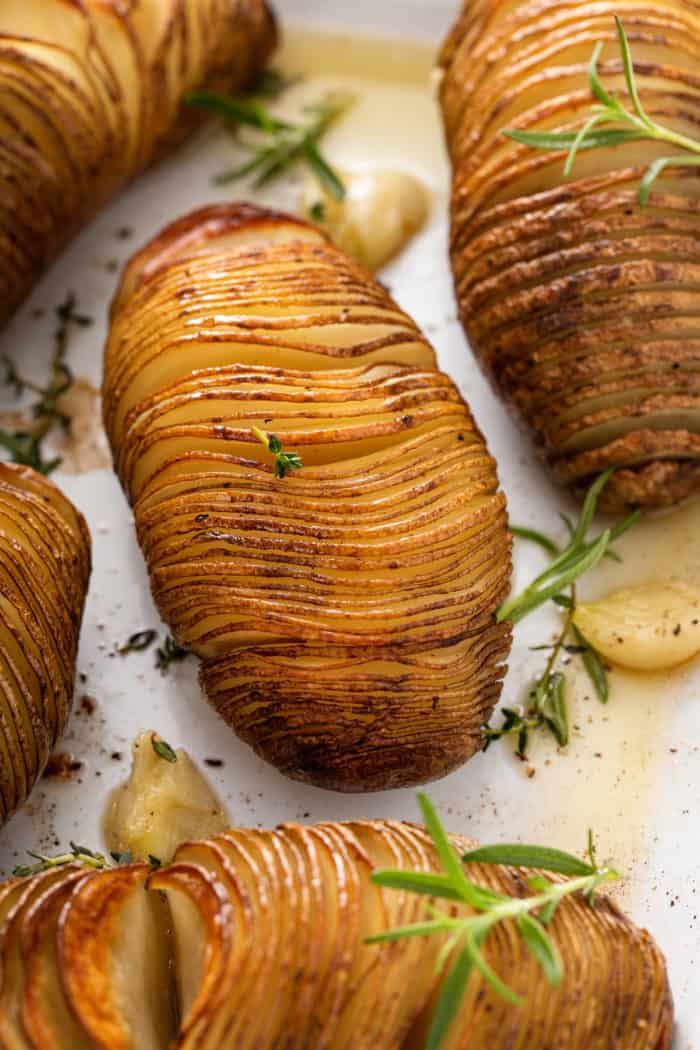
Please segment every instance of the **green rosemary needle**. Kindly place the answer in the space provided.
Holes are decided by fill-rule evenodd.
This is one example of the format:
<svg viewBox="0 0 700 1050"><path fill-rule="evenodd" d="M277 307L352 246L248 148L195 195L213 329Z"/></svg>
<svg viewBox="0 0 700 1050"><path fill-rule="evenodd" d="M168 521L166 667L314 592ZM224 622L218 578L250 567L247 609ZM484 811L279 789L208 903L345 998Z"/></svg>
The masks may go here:
<svg viewBox="0 0 700 1050"><path fill-rule="evenodd" d="M497 622L509 620L515 624L546 602L559 596L579 578L596 565L606 553L613 542L618 539L639 519L639 511L634 511L615 526L605 530L592 540L586 538L593 520L600 494L614 472L613 467L599 476L587 493L579 520L572 532L569 543L521 594L512 597L505 601L497 612ZM532 539L531 530L518 530L519 534ZM539 533L538 541L542 546L542 537ZM548 544L555 546L549 539Z"/></svg>
<svg viewBox="0 0 700 1050"><path fill-rule="evenodd" d="M600 80L598 64L603 47L602 41L595 48L588 67L589 86L596 102L592 107L590 116L578 131L553 132L504 129L503 134L518 143L543 150L568 152L563 173L568 177L571 173L579 150L583 150L615 146L642 140L661 142L684 151L684 153L655 159L648 167L640 185L638 199L642 208L647 204L652 187L659 176L670 167L700 166L700 141L674 131L652 119L644 109L639 95L629 43L620 18L615 16L616 26L624 73L631 109L626 107L624 101L607 91ZM616 127L602 127L613 123Z"/></svg>
<svg viewBox="0 0 700 1050"><path fill-rule="evenodd" d="M297 124L275 117L259 99L265 96L260 91L244 97L233 97L200 90L189 95L187 103L223 118L226 123L234 128L240 146L251 154L250 159L241 165L215 177L215 184L226 184L250 175L256 175L255 187L262 187L302 163L310 169L324 189L339 202L345 199L346 191L342 179L321 152L319 143L328 130L343 116L354 102L354 98L348 94L330 94L321 101L303 108L303 119ZM255 137L251 140L243 139L238 133L241 128L250 129ZM277 90L278 95L289 82Z"/></svg>
<svg viewBox="0 0 700 1050"><path fill-rule="evenodd" d="M494 928L501 922L515 922L520 935L551 985L560 984L564 973L564 960L546 928L563 900L578 893L593 907L598 889L603 883L619 879L620 875L611 866L598 864L592 835L589 831L586 860L548 847L518 845L485 846L459 856L451 842L430 799L422 792L418 797L424 820L443 869L439 874L394 870L375 871L371 877L376 885L466 904L472 914L455 918L428 904L426 920L367 938L367 943L378 943L416 936L439 935L447 938L439 956L442 966L449 969L442 982L442 989L432 1017L425 1050L438 1050L456 1017L469 980L475 970L506 1001L517 1005L521 999L487 963L482 948ZM503 865L532 868L539 872L527 880L534 893L526 897L509 897L477 884L468 877L467 868L472 863ZM556 882L547 879L541 871L554 872L567 878Z"/></svg>

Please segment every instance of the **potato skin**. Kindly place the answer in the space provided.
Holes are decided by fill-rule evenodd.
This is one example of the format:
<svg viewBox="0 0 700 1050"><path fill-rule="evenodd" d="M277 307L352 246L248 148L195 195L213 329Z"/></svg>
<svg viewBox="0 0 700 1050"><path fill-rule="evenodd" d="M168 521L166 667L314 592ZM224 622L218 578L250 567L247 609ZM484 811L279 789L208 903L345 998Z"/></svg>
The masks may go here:
<svg viewBox="0 0 700 1050"><path fill-rule="evenodd" d="M233 829L211 840L181 845L172 864L149 874L147 866L134 865L103 872L82 873L73 866L0 887L0 1033L14 1023L28 1038L28 1050L167 1050L240 1050L244 1045L269 1050L421 1050L441 980L435 964L442 944L439 937L406 939L390 945L366 945L367 936L426 919L427 898L373 886L371 871L386 866L426 872L441 870L427 832L416 825L381 820L309 825L285 824L273 831ZM450 1050L669 1050L673 1032L673 1009L663 956L647 932L637 927L603 894L593 910L581 897L565 898L549 928L566 964L563 982L553 989L512 924L501 924L483 948L490 965L524 998L520 1007L502 1001L474 971L444 1047ZM528 870L471 864L468 875L479 885L516 897L529 895ZM23 946L23 969L10 964L18 943ZM474 844L453 835L452 841L460 852Z"/></svg>
<svg viewBox="0 0 700 1050"><path fill-rule="evenodd" d="M202 657L202 682L215 708L259 754L290 776L337 790L372 790L421 782L450 772L482 746L481 730L498 698L510 637L509 626L495 624L495 612L509 589L510 539L494 464L456 386L437 369L432 348L369 272L334 248L318 230L299 220L243 205L224 205L197 212L164 231L129 264L117 295L105 361L104 412L117 470L130 499L156 602L179 643ZM303 457L304 468L279 479L252 427L266 429Z"/></svg>
<svg viewBox="0 0 700 1050"><path fill-rule="evenodd" d="M44 268L95 212L139 173L182 140L202 118L182 100L197 88L237 91L246 87L265 62L278 39L275 19L265 0L131 0L127 4L93 0L8 0L0 9L0 321L6 320L32 288Z"/></svg>
<svg viewBox="0 0 700 1050"><path fill-rule="evenodd" d="M63 731L72 705L77 645L90 571L90 538L83 517L48 479L28 468L0 462L0 601L3 607L0 628L0 823L4 822L28 796Z"/></svg>
<svg viewBox="0 0 700 1050"><path fill-rule="evenodd" d="M647 0L628 10L606 0L592 8L580 0L568 5L480 0L467 3L442 52L442 109L453 168L451 259L461 316L470 344L498 391L532 431L537 448L557 480L582 494L594 476L611 466L619 468L603 495L608 510L634 505L654 507L675 504L700 488L700 342L695 318L700 272L700 179L697 168L673 169L658 181L645 210L637 203L637 190L645 169L656 157L673 153L672 147L645 142L579 153L571 178L563 177L563 154L529 149L501 136L502 128L561 130L580 127L591 105L585 67L598 40L605 44L599 68L608 91L625 92L613 15L620 14L629 38L642 102L653 117L695 139L700 131L700 16L697 5L668 0L660 6Z"/></svg>

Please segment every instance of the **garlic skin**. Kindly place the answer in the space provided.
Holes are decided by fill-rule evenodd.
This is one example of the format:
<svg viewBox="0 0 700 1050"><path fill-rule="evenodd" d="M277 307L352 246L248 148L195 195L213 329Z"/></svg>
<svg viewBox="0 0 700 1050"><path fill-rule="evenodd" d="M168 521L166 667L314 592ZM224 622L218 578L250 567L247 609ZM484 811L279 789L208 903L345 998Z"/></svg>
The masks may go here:
<svg viewBox="0 0 700 1050"><path fill-rule="evenodd" d="M672 580L664 583L651 583L615 591L600 601L577 604L574 622L586 640L610 663L630 670L652 672L668 670L686 662L700 652L700 589L679 581Z"/></svg>
<svg viewBox="0 0 700 1050"><path fill-rule="evenodd" d="M231 823L225 809L204 777L187 753L181 749L176 750L177 762L171 763L159 756L153 748L153 739L158 736L152 730L140 734L134 742L132 770L128 781L114 792L108 804L104 822L104 831L109 849L121 853L130 851L134 861L156 857L164 863L169 862L182 842L210 837L225 830Z"/></svg>
<svg viewBox="0 0 700 1050"><path fill-rule="evenodd" d="M322 228L338 246L373 270L379 269L397 255L423 226L428 216L430 201L429 190L419 179L409 173L389 170L340 173L346 188L346 199L340 202L319 187L315 179L309 178L305 184L302 205L304 214Z"/></svg>

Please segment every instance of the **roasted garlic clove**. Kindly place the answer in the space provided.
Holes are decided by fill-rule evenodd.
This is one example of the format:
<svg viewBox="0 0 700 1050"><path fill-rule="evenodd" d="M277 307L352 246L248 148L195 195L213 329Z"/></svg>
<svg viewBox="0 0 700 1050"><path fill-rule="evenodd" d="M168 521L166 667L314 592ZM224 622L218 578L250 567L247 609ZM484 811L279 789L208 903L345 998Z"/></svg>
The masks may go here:
<svg viewBox="0 0 700 1050"><path fill-rule="evenodd" d="M196 124L197 114L182 102L196 88L243 89L263 65L275 43L275 23L265 0L165 0L120 4L91 0L4 0L0 6L0 112L2 200L0 204L0 322L6 319L29 291L42 270L86 220L147 165L182 138Z"/></svg>
<svg viewBox="0 0 700 1050"><path fill-rule="evenodd" d="M615 591L599 601L577 604L574 622L589 643L610 663L636 671L660 671L670 669L689 660L700 652L700 589L677 580L663 583L651 583Z"/></svg>
<svg viewBox="0 0 700 1050"><path fill-rule="evenodd" d="M414 783L443 775L481 748L481 730L498 698L511 629L495 623L495 612L509 589L510 543L495 466L456 386L437 369L433 349L379 283L308 223L243 204L204 209L168 228L129 263L113 307L113 322L105 358L104 415L117 469L132 505L156 601L179 643L203 658L202 681L213 705L250 745L288 775L341 790L369 790ZM260 431L275 434L282 448L301 457L303 467L278 478L273 456L260 441Z"/></svg>
<svg viewBox="0 0 700 1050"><path fill-rule="evenodd" d="M317 180L309 178L305 184L303 196L303 210L307 217L321 227L338 247L374 270L379 269L400 252L423 226L428 215L430 204L430 192L422 181L410 173L390 170L370 170L358 172L340 172L347 193L344 201L338 201L331 193L320 188Z"/></svg>
<svg viewBox="0 0 700 1050"><path fill-rule="evenodd" d="M153 745L160 739L150 730L140 734L133 745L132 771L128 782L117 789L110 800L105 819L105 833L110 850L119 853L128 853L136 860L147 860L154 857L163 862L169 862L180 844L195 838L208 838L225 829L230 824L225 809L204 777L185 750L172 751L175 761L165 760Z"/></svg>
<svg viewBox="0 0 700 1050"><path fill-rule="evenodd" d="M557 478L582 494L593 476L612 466L619 468L603 494L603 503L612 510L631 504L658 506L675 503L700 488L700 340L696 323L700 181L696 168L670 167L656 183L648 207L641 209L636 195L645 169L657 158L677 151L667 144L644 141L580 151L570 178L564 177L564 153L528 148L504 137L502 129L564 131L582 128L594 100L588 84L588 65L596 43L604 43L599 69L606 90L628 102L614 15L627 26L642 106L669 127L697 141L700 118L700 17L697 6L671 0L660 6L646 0L628 11L610 0L594 5L578 0L556 11L521 0L467 3L443 50L442 109L454 173L451 252L456 293L467 336L484 370L531 428L537 447Z"/></svg>
<svg viewBox="0 0 700 1050"><path fill-rule="evenodd" d="M90 571L90 539L83 517L50 481L31 469L0 462L0 712L0 825L27 798L63 731L72 705L77 645Z"/></svg>

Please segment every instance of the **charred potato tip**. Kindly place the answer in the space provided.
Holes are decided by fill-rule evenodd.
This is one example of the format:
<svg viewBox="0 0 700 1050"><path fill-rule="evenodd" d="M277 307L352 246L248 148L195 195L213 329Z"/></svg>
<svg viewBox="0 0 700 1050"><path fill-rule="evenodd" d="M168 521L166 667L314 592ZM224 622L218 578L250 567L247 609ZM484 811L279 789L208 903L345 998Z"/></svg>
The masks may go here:
<svg viewBox="0 0 700 1050"><path fill-rule="evenodd" d="M510 585L510 540L494 463L456 386L437 369L434 352L412 322L368 271L332 246L319 230L300 220L246 205L220 205L194 213L166 229L128 264L116 297L105 359L104 415L116 469L132 504L156 602L179 643L202 658L202 682L215 708L259 754L290 776L339 790L370 790L420 782L445 774L481 748L481 731L498 697L511 634L494 616ZM277 435L283 448L301 455L304 467L281 479L253 428Z"/></svg>
<svg viewBox="0 0 700 1050"><path fill-rule="evenodd" d="M83 518L53 484L30 468L0 462L0 700L0 825L5 821L28 796L63 731L72 703L77 646L90 569L90 538Z"/></svg>
<svg viewBox="0 0 700 1050"><path fill-rule="evenodd" d="M287 824L274 831L232 830L210 840L183 845L170 866L151 873L145 864L92 873L72 866L0 885L0 1037L4 1045L36 1050L237 1050L246 1045L268 1050L421 1050L442 978L436 963L442 944L438 936L378 945L363 943L367 936L425 919L426 897L376 887L369 879L372 869L389 866L432 873L441 868L427 833L415 825L376 821L306 826ZM603 896L593 910L581 897L571 896L563 902L548 930L565 957L565 980L553 989L512 923L493 931L484 948L488 962L523 998L519 1008L500 999L475 969L444 1045L445 1050L503 1050L514 1045L531 1050L582 1050L670 1050L674 1016L663 956L645 931L639 929ZM468 875L481 886L515 897L529 893L525 870L473 864ZM471 844L454 837L460 853Z"/></svg>
<svg viewBox="0 0 700 1050"><path fill-rule="evenodd" d="M506 139L502 129L562 131L579 129L591 111L587 66L596 43L604 42L599 68L606 90L625 98L626 90L614 16L620 15L629 39L641 101L650 116L695 140L700 132L700 14L697 4L668 0L660 5L647 0L631 8L606 0L593 8L582 0L567 4L469 0L443 49L442 109L453 169L451 258L463 324L474 352L500 393L532 430L538 449L557 479L582 494L594 476L613 466L619 468L602 497L607 509L674 504L700 489L700 337L696 321L700 272L700 175L697 168L670 167L658 181L646 208L641 208L636 195L644 170L656 158L673 151L667 144L644 141L580 152L570 178L563 176L564 154L533 149Z"/></svg>

